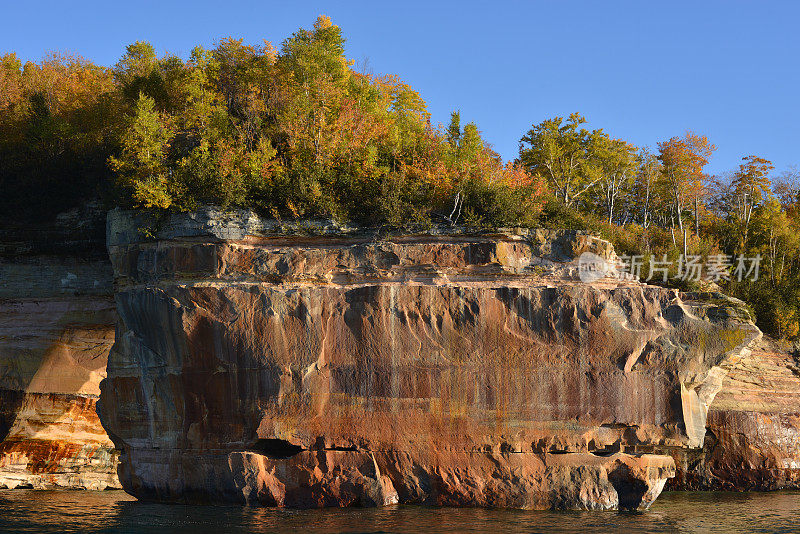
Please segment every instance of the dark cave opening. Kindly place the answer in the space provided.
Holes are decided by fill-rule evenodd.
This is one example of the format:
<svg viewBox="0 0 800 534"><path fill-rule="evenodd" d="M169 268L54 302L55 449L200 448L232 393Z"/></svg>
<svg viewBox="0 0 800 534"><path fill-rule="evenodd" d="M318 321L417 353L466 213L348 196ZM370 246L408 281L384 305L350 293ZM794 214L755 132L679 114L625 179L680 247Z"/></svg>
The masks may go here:
<svg viewBox="0 0 800 534"><path fill-rule="evenodd" d="M258 439L248 450L267 456L274 459L285 459L290 458L303 451L304 449L285 440L272 438L266 439Z"/></svg>

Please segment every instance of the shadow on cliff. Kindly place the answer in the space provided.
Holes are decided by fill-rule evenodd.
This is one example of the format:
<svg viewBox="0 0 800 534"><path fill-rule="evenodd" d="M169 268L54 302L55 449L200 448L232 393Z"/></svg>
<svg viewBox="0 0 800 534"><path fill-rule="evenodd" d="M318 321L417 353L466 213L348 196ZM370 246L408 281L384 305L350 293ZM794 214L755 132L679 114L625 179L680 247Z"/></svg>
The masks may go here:
<svg viewBox="0 0 800 534"><path fill-rule="evenodd" d="M631 468L627 465L623 463L619 463L616 468L608 474L608 479L616 490L618 497L618 505L620 510L637 510L642 503L648 490L647 484L641 478L636 476Z"/></svg>
<svg viewBox="0 0 800 534"><path fill-rule="evenodd" d="M12 390L0 389L0 443L5 440L13 426L19 412L25 396L25 392L20 390Z"/></svg>

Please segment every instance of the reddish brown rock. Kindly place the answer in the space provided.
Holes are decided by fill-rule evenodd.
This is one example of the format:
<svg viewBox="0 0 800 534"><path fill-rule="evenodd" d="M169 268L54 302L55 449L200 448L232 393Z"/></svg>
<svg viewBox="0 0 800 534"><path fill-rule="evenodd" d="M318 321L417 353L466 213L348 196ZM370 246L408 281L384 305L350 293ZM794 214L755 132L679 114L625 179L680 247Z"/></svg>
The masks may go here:
<svg viewBox="0 0 800 534"><path fill-rule="evenodd" d="M134 217L117 210L109 218L109 249L118 285L116 300L120 321L98 407L105 427L121 451L120 480L127 491L141 498L184 501L227 500L299 507L411 503L548 508L646 508L674 473L672 457L647 451L699 447L704 443L707 411L729 369L750 353L748 347L761 336L741 303L717 294L686 294L629 281L579 282L576 257L586 250L610 259L614 253L607 242L576 232L427 233L419 236L384 237L348 229L304 226L287 229L245 213L223 214L209 210L164 221L157 242L143 242Z"/></svg>
<svg viewBox="0 0 800 534"><path fill-rule="evenodd" d="M0 487L69 488L100 489L119 486L116 471L117 452L101 425L95 409L100 381L105 377L108 351L113 343L115 318L111 270L102 253L103 239L93 234L90 215L76 212L58 218L56 224L40 227L0 228Z"/></svg>
<svg viewBox="0 0 800 534"><path fill-rule="evenodd" d="M79 298L57 299L0 300L0 364L2 371L0 401L0 487L70 487L96 489L119 486L116 474L116 450L101 425L95 409L100 382L104 377L108 352L113 342L114 302L106 298Z"/></svg>
<svg viewBox="0 0 800 534"><path fill-rule="evenodd" d="M708 428L703 449L694 451L675 451L674 455L678 468L678 476L669 483L673 489L753 490L800 489L800 366L794 349L784 344L765 339L756 346L751 354L743 358L724 379L722 388L711 405L708 416Z"/></svg>

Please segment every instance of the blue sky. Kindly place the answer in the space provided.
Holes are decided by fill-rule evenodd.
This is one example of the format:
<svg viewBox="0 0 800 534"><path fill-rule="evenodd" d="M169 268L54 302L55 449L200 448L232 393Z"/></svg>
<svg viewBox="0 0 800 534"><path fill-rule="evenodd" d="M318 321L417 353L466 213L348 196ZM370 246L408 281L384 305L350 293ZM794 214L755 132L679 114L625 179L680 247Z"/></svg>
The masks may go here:
<svg viewBox="0 0 800 534"><path fill-rule="evenodd" d="M423 2L246 2L237 0L176 2L63 2L7 2L3 10L5 20L0 35L0 52L16 51L23 60L36 60L49 50L73 51L103 65L113 65L129 42L147 39L161 52L169 51L185 57L196 43L210 46L222 37L235 36L254 43L267 39L277 45L299 26L310 27L318 14L328 14L347 36L347 55L354 60L367 58L374 73L395 73L422 93L436 122L446 122L452 109L461 109L463 120L474 120L498 152L508 159L516 156L519 139L533 123L577 110L589 118L589 124L641 145L655 146L656 142L690 130L706 134L718 147L709 170L716 173L735 168L742 156L754 153L774 161L778 172L800 162L800 6L800 2L737 1L673 2L636 1Z"/></svg>

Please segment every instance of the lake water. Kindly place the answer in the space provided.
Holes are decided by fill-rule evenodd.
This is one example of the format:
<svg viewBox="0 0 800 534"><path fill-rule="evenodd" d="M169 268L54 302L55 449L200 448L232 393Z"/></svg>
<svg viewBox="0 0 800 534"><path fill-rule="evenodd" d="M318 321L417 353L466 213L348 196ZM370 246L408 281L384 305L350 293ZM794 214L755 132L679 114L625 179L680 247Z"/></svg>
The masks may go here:
<svg viewBox="0 0 800 534"><path fill-rule="evenodd" d="M204 532L267 532L301 534L320 533L422 533L429 534L459 532L703 532L725 533L743 532L800 532L800 492L750 493L663 493L647 513L591 512L554 512L421 507L409 506L364 509L286 510L233 506L199 506L140 503L123 492L0 490L0 532L62 532L113 533L183 532L197 534Z"/></svg>

